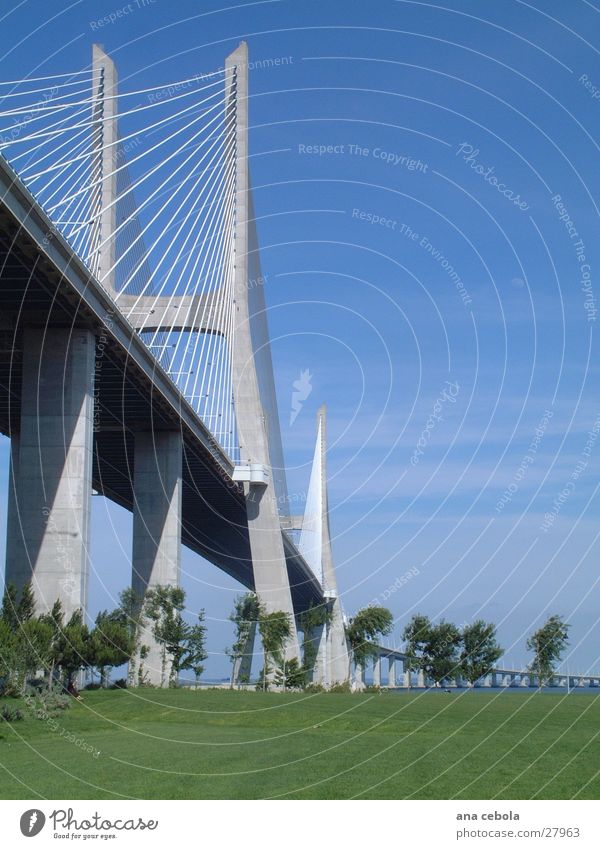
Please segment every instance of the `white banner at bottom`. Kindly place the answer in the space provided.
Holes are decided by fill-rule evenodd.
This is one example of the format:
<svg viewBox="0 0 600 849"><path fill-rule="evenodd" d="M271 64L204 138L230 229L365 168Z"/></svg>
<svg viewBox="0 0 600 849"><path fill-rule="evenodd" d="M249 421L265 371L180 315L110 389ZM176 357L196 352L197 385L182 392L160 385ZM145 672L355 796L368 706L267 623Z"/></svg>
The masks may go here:
<svg viewBox="0 0 600 849"><path fill-rule="evenodd" d="M44 846L71 843L120 846L162 846L243 845L244 849L306 849L308 839L313 846L344 845L344 849L360 848L382 839L394 846L421 845L440 847L455 846L475 847L508 845L587 848L600 846L599 802L593 801L219 801L0 801L1 846L10 848L23 845Z"/></svg>

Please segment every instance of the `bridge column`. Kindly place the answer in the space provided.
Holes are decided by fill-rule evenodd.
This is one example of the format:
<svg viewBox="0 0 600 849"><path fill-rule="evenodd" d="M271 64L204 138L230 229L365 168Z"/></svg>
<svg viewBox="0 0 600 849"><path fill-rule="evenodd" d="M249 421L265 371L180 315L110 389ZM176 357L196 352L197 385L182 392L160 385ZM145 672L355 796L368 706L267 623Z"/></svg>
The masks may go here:
<svg viewBox="0 0 600 849"><path fill-rule="evenodd" d="M394 657L390 655L388 658L388 687L392 688L396 688L396 661Z"/></svg>
<svg viewBox="0 0 600 849"><path fill-rule="evenodd" d="M423 670L419 670L417 674L417 687L421 688L425 688L426 686L425 674Z"/></svg>
<svg viewBox="0 0 600 849"><path fill-rule="evenodd" d="M47 612L57 599L61 599L66 620L77 609L86 610L92 482L94 336L89 330L74 328L25 328L23 335L23 370L20 432L13 436L11 448L11 479L9 484L6 580L21 588L31 580L37 613Z"/></svg>
<svg viewBox="0 0 600 849"><path fill-rule="evenodd" d="M364 689L366 685L365 682L365 667L359 663L355 663L355 678L356 688L360 690Z"/></svg>
<svg viewBox="0 0 600 849"><path fill-rule="evenodd" d="M132 555L132 588L141 601L148 590L157 585L178 586L180 580L181 533L182 465L182 437L180 431L156 431L135 434L134 474L133 548ZM161 649L152 634L150 625L146 624L140 635L140 644L148 646L149 652L143 664L150 683L166 687L170 670L169 659L164 663Z"/></svg>
<svg viewBox="0 0 600 849"><path fill-rule="evenodd" d="M381 656L374 657L373 670L373 685L377 687L381 687Z"/></svg>
<svg viewBox="0 0 600 849"><path fill-rule="evenodd" d="M411 671L410 664L407 660L403 660L403 686L410 690L412 682L411 677Z"/></svg>
<svg viewBox="0 0 600 849"><path fill-rule="evenodd" d="M249 254L255 246L250 244L252 221L248 159L248 53L246 44L242 43L226 60L227 108L235 114L235 162L231 164L235 169L234 295L235 301L232 365L234 403L241 465L259 464L265 467L269 477L263 485L244 483L250 548L255 590L263 607L269 612L282 611L290 617L292 635L286 647L286 658L300 657L299 646L282 536L275 481L281 470L273 467L268 429L270 424L266 408L268 402L274 402L274 388L266 385L266 367L262 369L263 391L260 386L255 355L264 361L265 351L254 351L252 333L264 330L266 320L264 314L252 314L249 303Z"/></svg>

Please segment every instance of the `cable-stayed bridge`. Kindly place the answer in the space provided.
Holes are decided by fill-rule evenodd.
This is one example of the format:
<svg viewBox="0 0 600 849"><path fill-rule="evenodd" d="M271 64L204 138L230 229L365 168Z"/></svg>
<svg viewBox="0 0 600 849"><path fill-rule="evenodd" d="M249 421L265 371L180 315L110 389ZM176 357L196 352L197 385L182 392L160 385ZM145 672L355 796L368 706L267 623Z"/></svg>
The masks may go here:
<svg viewBox="0 0 600 849"><path fill-rule="evenodd" d="M182 543L256 592L267 611L284 610L293 621L312 604L329 607L328 623L311 635L318 648L315 680L327 684L348 679L349 661L331 551L327 498L325 410L319 410L315 454L304 517L290 517L248 161L248 55L242 43L217 71L162 87L120 90L115 65L98 45L89 71L0 84L0 430L12 439L7 526L6 579L21 587L30 580L40 612L61 598L67 614L87 605L91 499L94 490L133 511L132 585L140 597L153 584L179 584ZM147 662L154 682L161 677L156 645ZM299 654L296 628L286 650L290 658ZM238 674L248 675L249 646ZM301 529L297 546L288 530Z"/></svg>

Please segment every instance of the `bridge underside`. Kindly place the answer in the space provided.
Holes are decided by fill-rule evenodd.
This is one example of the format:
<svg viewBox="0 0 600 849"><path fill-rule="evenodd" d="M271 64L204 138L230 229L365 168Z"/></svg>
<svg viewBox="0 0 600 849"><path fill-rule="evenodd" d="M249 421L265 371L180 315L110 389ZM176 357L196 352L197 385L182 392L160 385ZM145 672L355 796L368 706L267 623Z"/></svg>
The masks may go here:
<svg viewBox="0 0 600 849"><path fill-rule="evenodd" d="M182 543L226 572L250 589L254 588L245 499L241 486L231 481L233 466L142 343L138 334L125 320L103 290L73 254L26 192L16 188L8 168L1 162L0 207L0 432L8 436L19 433L21 398L23 332L25 327L86 328L96 335L93 486L99 492L127 509L133 510L134 436L136 432L181 429L183 440ZM322 600L322 589L285 533L283 537L295 613Z"/></svg>

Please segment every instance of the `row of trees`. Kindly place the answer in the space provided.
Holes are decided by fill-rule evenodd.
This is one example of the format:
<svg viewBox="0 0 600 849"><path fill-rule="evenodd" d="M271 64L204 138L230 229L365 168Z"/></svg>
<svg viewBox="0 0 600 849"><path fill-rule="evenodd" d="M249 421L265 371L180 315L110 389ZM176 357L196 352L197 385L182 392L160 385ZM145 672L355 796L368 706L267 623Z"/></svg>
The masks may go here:
<svg viewBox="0 0 600 849"><path fill-rule="evenodd" d="M490 672L504 652L498 644L495 625L478 620L459 629L455 624L443 620L436 624L432 623L428 616L416 613L405 627L402 635L405 642L405 649L410 670L422 670L427 677L440 684L448 678L463 676L471 685Z"/></svg>
<svg viewBox="0 0 600 849"><path fill-rule="evenodd" d="M434 624L425 614L415 614L403 630L403 637L410 668L422 671L438 684L449 678L460 676L472 684L490 673L503 653L503 649L498 645L495 625L480 619L466 625L461 629L452 623L444 621ZM569 625L559 615L553 615L527 639L527 649L533 652L533 658L528 671L537 676L540 687L552 680L557 665L568 642Z"/></svg>
<svg viewBox="0 0 600 849"><path fill-rule="evenodd" d="M402 635L410 671L419 671L438 684L450 678L461 677L473 684L491 672L504 652L497 640L496 625L479 619L460 628L445 620L435 623L425 614L415 614L404 629ZM236 639L229 653L235 669L249 648L253 629L258 628L263 646L263 666L259 678L259 687L267 689L270 681L284 687L303 687L312 680L317 651L314 635L328 624L330 613L325 605L312 607L299 617L299 627L303 634L302 662L285 659L285 646L291 634L291 621L284 612L265 613L255 595L250 592L238 598L231 617L236 629ZM394 622L392 612L381 606L370 606L361 610L349 621L346 631L351 661L364 668L368 661L379 654L378 641L392 631ZM538 676L540 686L549 681L567 644L569 627L560 616L554 615L528 638L527 647L535 655L528 671Z"/></svg>
<svg viewBox="0 0 600 849"><path fill-rule="evenodd" d="M266 612L253 592L236 598L233 614L229 617L235 627L235 640L231 649L226 650L233 664L231 684L236 679L242 683L248 683L250 675L239 675L239 666L252 650L252 637L256 628L260 634L263 653L263 666L260 672L257 686L265 691L271 683L283 688L303 688L312 682L317 655L317 641L320 630L329 624L331 613L326 604L311 606L299 616L298 624L303 636L302 645L302 659L286 659L285 650L292 633L291 617L283 611ZM376 639L390 633L393 626L393 615L387 608L372 606L358 612L347 627L347 635L352 657L358 663L365 663L367 658L377 653ZM351 678L351 667L347 676Z"/></svg>
<svg viewBox="0 0 600 849"><path fill-rule="evenodd" d="M27 584L19 595L13 585L8 585L5 590L0 611L0 685L5 693L19 694L27 680L42 675L50 689L56 682L69 689L82 668L98 673L101 686L107 686L113 668L129 663L129 685L144 686L147 682L146 662L150 648L143 642L144 635L151 634L159 646L163 683L175 684L181 670L191 670L198 679L204 669L206 629L204 622L204 610L199 613L197 624L189 625L183 617L185 594L180 587L154 586L141 601L131 589L123 590L115 610L98 612L93 629L83 621L82 610L77 610L65 621L62 603L58 599L48 613L36 616L32 588Z"/></svg>
<svg viewBox="0 0 600 849"><path fill-rule="evenodd" d="M204 669L206 634L204 610L199 613L196 624L190 625L184 618L185 590L171 586L154 586L141 602L130 588L121 592L116 609L98 613L93 629L87 626L79 609L66 621L60 601L56 601L50 612L36 616L32 588L27 584L19 595L13 586L6 587L0 611L0 684L6 692L20 693L27 679L43 674L50 688L56 681L69 688L80 669L90 669L98 674L101 686L108 686L112 669L129 663L128 685L141 687L148 683L146 665L150 649L143 640L151 635L158 646L162 685L176 686L180 673L189 669L198 680ZM266 612L253 592L237 598L231 619L235 627L235 640L228 652L233 664L232 680L249 681L250 662L254 632L259 631L264 659L257 686L266 690L272 683L281 688L302 688L312 681L317 655L318 633L329 624L330 611L326 605L312 606L299 617L299 627L303 634L302 659L286 659L286 647L292 634L292 619L282 611ZM437 683L460 675L473 684L491 671L503 653L493 623L478 620L461 628L447 621L433 623L427 615L415 614L402 631L410 670L420 670ZM378 641L393 630L393 615L386 607L370 606L357 612L346 628L351 661L364 667L369 659L379 654ZM560 616L553 616L527 640L527 648L535 654L529 670L539 677L540 686L551 678L568 640L568 626Z"/></svg>

